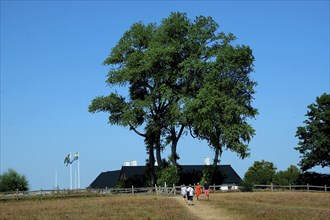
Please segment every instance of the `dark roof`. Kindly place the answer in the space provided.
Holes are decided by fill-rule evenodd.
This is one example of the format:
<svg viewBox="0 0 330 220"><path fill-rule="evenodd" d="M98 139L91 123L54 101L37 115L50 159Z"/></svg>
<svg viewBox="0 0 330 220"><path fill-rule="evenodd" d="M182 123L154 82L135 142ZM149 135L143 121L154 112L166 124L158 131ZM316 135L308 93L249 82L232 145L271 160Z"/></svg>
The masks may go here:
<svg viewBox="0 0 330 220"><path fill-rule="evenodd" d="M223 184L230 184L234 183L236 184L241 182L242 180L240 177L231 166L232 165L219 165L219 171L224 175L224 179ZM193 173L197 171L201 171L204 169L205 165L182 165L182 173Z"/></svg>
<svg viewBox="0 0 330 220"><path fill-rule="evenodd" d="M102 189L103 188L113 188L117 183L119 179L120 175L124 175L126 178L134 176L144 176L146 168L146 166L122 166L121 170L103 172L93 181L89 187L92 188ZM232 165L219 165L219 170L224 177L223 184L234 184L232 183L238 184L243 180L239 176L231 166ZM199 172L200 174L206 165L181 165L183 175L186 175L185 180L190 182L195 180ZM194 180L189 179L193 178ZM189 177L187 180L187 176Z"/></svg>
<svg viewBox="0 0 330 220"><path fill-rule="evenodd" d="M146 166L122 166L121 171L122 176L125 172L125 177L127 177L127 178L131 176L139 175L143 175L145 174Z"/></svg>
<svg viewBox="0 0 330 220"><path fill-rule="evenodd" d="M111 171L103 172L93 181L89 187L90 188L102 189L105 188L112 188L117 184L121 171L119 170L115 170L117 171Z"/></svg>

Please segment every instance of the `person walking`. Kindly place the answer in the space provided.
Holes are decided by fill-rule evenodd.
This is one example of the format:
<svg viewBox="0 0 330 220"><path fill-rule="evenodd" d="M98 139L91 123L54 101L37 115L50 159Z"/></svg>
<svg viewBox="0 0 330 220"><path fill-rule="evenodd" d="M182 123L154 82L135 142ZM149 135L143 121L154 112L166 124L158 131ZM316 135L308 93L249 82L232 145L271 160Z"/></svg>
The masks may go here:
<svg viewBox="0 0 330 220"><path fill-rule="evenodd" d="M197 201L200 200L199 197L201 193L201 188L200 183L197 183L196 187L195 188L196 195L197 199Z"/></svg>
<svg viewBox="0 0 330 220"><path fill-rule="evenodd" d="M209 199L209 183L206 181L205 180L204 187L204 193L206 196L208 201Z"/></svg>
<svg viewBox="0 0 330 220"><path fill-rule="evenodd" d="M181 187L181 193L183 200L183 201L187 202L187 187L183 184Z"/></svg>
<svg viewBox="0 0 330 220"><path fill-rule="evenodd" d="M193 201L194 191L193 186L192 188L190 183L189 186L187 189L188 203L189 206L192 206L193 205Z"/></svg>

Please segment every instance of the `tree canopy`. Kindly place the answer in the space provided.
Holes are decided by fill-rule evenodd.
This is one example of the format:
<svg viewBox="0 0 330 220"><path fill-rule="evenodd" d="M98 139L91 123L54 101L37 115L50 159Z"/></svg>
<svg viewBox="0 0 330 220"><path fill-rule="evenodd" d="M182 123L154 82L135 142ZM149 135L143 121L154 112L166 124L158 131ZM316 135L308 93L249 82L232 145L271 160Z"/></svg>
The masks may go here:
<svg viewBox="0 0 330 220"><path fill-rule="evenodd" d="M289 184L293 185L298 184L299 179L301 175L301 171L295 166L294 165L290 165L290 166L287 170L283 171L278 171L275 176L274 179L274 184L281 185L289 185Z"/></svg>
<svg viewBox="0 0 330 220"><path fill-rule="evenodd" d="M0 176L0 192L6 192L19 190L20 191L25 191L29 190L29 185L27 180L25 176L18 173L15 170L11 169L7 169L9 170L1 175Z"/></svg>
<svg viewBox="0 0 330 220"><path fill-rule="evenodd" d="M299 164L302 170L305 171L310 169L316 166L330 167L330 94L324 94L316 98L316 103L310 104L308 107L307 118L304 122L306 126L301 126L297 128L296 136L299 140L298 146L294 148L299 151L301 155L301 160Z"/></svg>
<svg viewBox="0 0 330 220"><path fill-rule="evenodd" d="M245 174L244 179L244 181L249 183L256 184L268 185L272 183L274 179L276 173L276 169L275 165L271 162L266 161L262 160L263 161L255 161L254 163L248 170Z"/></svg>
<svg viewBox="0 0 330 220"><path fill-rule="evenodd" d="M239 157L244 158L249 155L248 144L254 133L253 128L246 122L247 118L253 117L258 113L251 105L255 84L248 75L253 71L254 58L250 47L242 45L232 45L236 38L232 33L227 34L217 31L219 25L210 17L198 16L192 22L185 13L176 12L171 13L169 17L162 20L158 27L154 22L146 25L141 22L135 23L124 34L103 63L110 67L107 82L109 86L120 86L128 88L128 96L113 91L107 96L100 96L95 98L89 108L89 112L109 112L109 124L126 127L143 137L149 157L150 175L155 176L154 165L155 159L161 169L164 165L161 153L167 145L171 145L170 165L177 167L177 160L179 156L177 152L177 146L180 138L189 130L193 136L206 140L216 153L215 164L217 164L219 154L224 147L238 153Z"/></svg>

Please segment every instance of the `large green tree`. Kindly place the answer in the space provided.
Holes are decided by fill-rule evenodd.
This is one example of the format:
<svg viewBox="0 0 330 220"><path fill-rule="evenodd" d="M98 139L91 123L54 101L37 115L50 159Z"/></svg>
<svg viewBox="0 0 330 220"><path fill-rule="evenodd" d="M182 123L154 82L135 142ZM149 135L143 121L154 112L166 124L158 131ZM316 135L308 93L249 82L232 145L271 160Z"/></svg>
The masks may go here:
<svg viewBox="0 0 330 220"><path fill-rule="evenodd" d="M301 153L301 160L299 164L302 170L305 171L310 169L316 166L330 167L330 94L323 93L320 97L316 97L316 102L308 106L308 111L306 115L308 118L304 122L306 125L297 128L296 136L300 140L297 147L294 148Z"/></svg>
<svg viewBox="0 0 330 220"><path fill-rule="evenodd" d="M246 79L249 79L248 74L252 71L253 56L250 49L244 46L232 46L232 43L235 38L232 34L227 35L221 32L217 32L219 26L211 17L197 16L192 22L185 13L173 13L169 17L162 20L159 26L153 23L145 25L141 22L133 24L112 50L109 56L104 62L104 64L110 66L107 82L111 86L121 86L128 89L128 95L111 92L110 95L97 97L93 101L89 107L90 112L109 112L109 124L123 126L128 128L144 138L149 157L148 163L153 182L155 182L154 162L156 159L160 168L163 168L162 151L167 145L171 145L170 164L177 168L177 160L179 157L177 150L179 140L189 126L196 131L199 130L196 134L199 138L212 139L207 136L207 131L200 128L200 124L204 116L200 116L201 113L193 109L199 106L196 103L188 104L196 99L202 100L202 95L212 89L213 98L217 99L217 93L226 100L215 103L221 105L224 111L222 113L217 113L217 118L208 118L208 120L221 120L221 126L232 127L233 136L225 135L226 141L221 135L221 146L225 146L241 153L242 157L247 156L246 146L242 145L242 141L248 141L254 130L246 125L245 118L253 115L255 110L250 107L254 83ZM233 120L228 120L219 119L219 114L223 114ZM216 113L217 109L206 110L208 114ZM232 104L232 107L226 108L225 105ZM216 81L216 85L212 85L212 80ZM212 146L217 147L218 145L212 144ZM238 111L239 113L230 115ZM226 132L230 132L227 128ZM218 91L225 90L226 92Z"/></svg>
<svg viewBox="0 0 330 220"><path fill-rule="evenodd" d="M191 101L187 105L188 118L194 134L199 138L206 140L215 152L213 163L213 174L217 170L217 166L220 161L219 158L222 154L224 150L230 150L237 153L239 157L243 159L249 156L249 148L248 144L254 134L254 130L251 125L247 123L247 119L255 116L257 111L251 104L253 98L255 82L250 79L249 75L253 70L253 63L254 59L251 49L246 46L233 46L228 43L236 38L232 35L227 38L227 43L223 44L221 50L218 51L216 59L211 65L210 71L203 78L203 87L197 91L197 96ZM211 183L214 176L212 173L211 178Z"/></svg>

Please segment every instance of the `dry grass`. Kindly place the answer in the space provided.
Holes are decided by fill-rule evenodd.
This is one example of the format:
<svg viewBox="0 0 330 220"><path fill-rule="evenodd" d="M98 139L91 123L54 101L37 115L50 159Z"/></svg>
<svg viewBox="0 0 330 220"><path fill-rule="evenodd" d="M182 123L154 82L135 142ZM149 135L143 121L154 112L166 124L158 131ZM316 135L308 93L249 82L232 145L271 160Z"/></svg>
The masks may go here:
<svg viewBox="0 0 330 220"><path fill-rule="evenodd" d="M114 195L107 197L85 197L65 199L33 200L12 201L0 202L0 219L90 219L144 219L197 219L197 217L184 208L179 202L167 197L160 197L152 195Z"/></svg>
<svg viewBox="0 0 330 220"><path fill-rule="evenodd" d="M330 193L284 192L256 192L254 193L219 193L210 195L211 201L203 201L209 204L215 211L218 210L224 209L237 216L241 219L265 219L269 220L276 219L289 219L310 220L314 219L321 220L330 220Z"/></svg>
<svg viewBox="0 0 330 220"><path fill-rule="evenodd" d="M309 220L315 219L322 220L330 220L330 193L284 192L268 192L238 193L211 193L210 197L210 201L194 201L195 206L189 208L186 203L182 202L181 198L165 197L153 195L111 195L107 197L90 197L68 198L61 198L38 200L18 200L4 201L0 202L0 219L109 219L189 219L194 220L201 219L228 219L242 220L251 219L261 219L274 220L272 219Z"/></svg>

